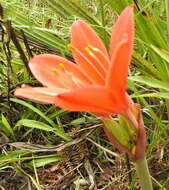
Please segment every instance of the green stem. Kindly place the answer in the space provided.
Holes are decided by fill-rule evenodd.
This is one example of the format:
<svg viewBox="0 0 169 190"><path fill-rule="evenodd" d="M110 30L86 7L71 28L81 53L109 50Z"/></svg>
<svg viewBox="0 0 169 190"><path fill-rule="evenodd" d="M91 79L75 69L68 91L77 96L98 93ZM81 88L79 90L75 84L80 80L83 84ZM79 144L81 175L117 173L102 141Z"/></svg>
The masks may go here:
<svg viewBox="0 0 169 190"><path fill-rule="evenodd" d="M142 190L153 190L152 183L148 167L146 158L145 157L141 160L139 160L135 162L136 168L137 173L140 179L140 183L142 188Z"/></svg>

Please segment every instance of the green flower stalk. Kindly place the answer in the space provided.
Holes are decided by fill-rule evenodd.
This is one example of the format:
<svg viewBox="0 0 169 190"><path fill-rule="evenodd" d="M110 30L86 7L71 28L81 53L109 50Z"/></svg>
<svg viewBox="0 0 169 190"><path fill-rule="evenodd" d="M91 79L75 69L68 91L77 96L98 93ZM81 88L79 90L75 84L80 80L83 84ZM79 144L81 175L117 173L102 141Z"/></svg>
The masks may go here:
<svg viewBox="0 0 169 190"><path fill-rule="evenodd" d="M140 108L139 104L133 104L129 113L128 118L126 118L123 116L119 116L119 121L115 120L110 116L106 116L102 117L102 118L104 125L104 130L108 138L112 143L115 147L117 147L120 151L125 152L128 154L131 159L135 164L137 173L140 180L140 184L142 188L142 190L152 190L152 184L151 179L148 168L147 161L145 156L146 142L146 135L145 128ZM132 123L134 117L135 121L133 122Z"/></svg>

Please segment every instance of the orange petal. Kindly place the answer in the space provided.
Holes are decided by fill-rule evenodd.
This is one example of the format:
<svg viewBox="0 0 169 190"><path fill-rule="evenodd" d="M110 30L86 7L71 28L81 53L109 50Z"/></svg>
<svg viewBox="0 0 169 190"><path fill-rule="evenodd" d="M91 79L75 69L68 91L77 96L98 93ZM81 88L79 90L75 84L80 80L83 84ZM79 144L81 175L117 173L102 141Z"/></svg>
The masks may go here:
<svg viewBox="0 0 169 190"><path fill-rule="evenodd" d="M55 96L59 94L57 93L62 93L66 91L65 89L59 89L61 88L53 89L52 89L44 87L28 87L27 85L22 88L16 89L14 93L14 95L21 98L25 98L30 100L33 101L42 103L47 104L53 104L55 99Z"/></svg>
<svg viewBox="0 0 169 190"><path fill-rule="evenodd" d="M133 48L134 32L134 24L133 9L133 5L126 7L123 11L119 17L117 21L113 27L112 32L110 44L110 53L111 59L113 55L117 45L123 38L128 38L128 42L126 46L126 54L129 54L128 58L130 55L131 57L132 46ZM125 61L125 57L123 57L124 59Z"/></svg>
<svg viewBox="0 0 169 190"><path fill-rule="evenodd" d="M129 6L123 11L114 27L112 35L111 44L111 65L107 79L106 83L108 88L114 89L113 91L117 90L117 92L121 98L123 97L126 90L126 84L129 66L130 65L133 47L134 31L134 22L133 17L132 6Z"/></svg>
<svg viewBox="0 0 169 190"><path fill-rule="evenodd" d="M95 31L87 24L83 21L81 20L77 20L79 21L74 22L72 26L71 27L71 43L82 52L84 51L84 47L85 48L89 45L91 45L96 48L100 49L104 54L104 55L108 57L107 51L102 41Z"/></svg>
<svg viewBox="0 0 169 190"><path fill-rule="evenodd" d="M124 111L128 106L126 102L119 102L120 100L116 97L112 97L111 95L106 88L102 87L98 87L94 86L96 87L90 87L75 89L65 93L58 94L55 99L55 104L61 108L73 111L82 111L100 113L119 113L124 112Z"/></svg>
<svg viewBox="0 0 169 190"><path fill-rule="evenodd" d="M77 65L59 56L47 54L45 55L38 55L31 59L29 63L29 66L34 76L45 86L47 86L53 88L61 87L65 88L66 82L65 84L65 80L63 84L63 79L66 80L64 76L65 74L63 71L63 76L59 75L57 75L57 70L61 69L63 68L59 68L60 63L61 64L64 65L64 69L69 72L72 72L74 76L78 78L80 80L88 84L89 83L90 83L88 79L82 73ZM70 82L68 81L67 81L68 83ZM55 71L56 69L56 73Z"/></svg>
<svg viewBox="0 0 169 190"><path fill-rule="evenodd" d="M108 59L108 56L107 51L102 41L96 33L89 25L84 22L80 20L78 20L72 25L71 30L71 42L72 46L76 48L76 49L72 49L73 55L77 64L81 67L83 71L88 73L94 80L96 84L104 84L104 77L105 73L103 69L104 67L106 68L108 67L107 62L102 62L103 58L101 59L99 65L97 59L99 60L101 56L97 56L97 53L93 56L97 58L95 60L85 49L89 46L93 47L96 49L100 50L104 56L105 57ZM100 64L100 63L104 65L102 67ZM78 51L76 51L74 50L78 49Z"/></svg>
<svg viewBox="0 0 169 190"><path fill-rule="evenodd" d="M124 40L119 43L114 52L113 62L108 73L106 80L106 86L111 89L112 93L116 92L119 96L123 96L126 90L126 85L128 70L128 66L129 66L128 62L124 64L125 60L123 60L123 55L125 52L123 51L125 46L127 42L127 40Z"/></svg>

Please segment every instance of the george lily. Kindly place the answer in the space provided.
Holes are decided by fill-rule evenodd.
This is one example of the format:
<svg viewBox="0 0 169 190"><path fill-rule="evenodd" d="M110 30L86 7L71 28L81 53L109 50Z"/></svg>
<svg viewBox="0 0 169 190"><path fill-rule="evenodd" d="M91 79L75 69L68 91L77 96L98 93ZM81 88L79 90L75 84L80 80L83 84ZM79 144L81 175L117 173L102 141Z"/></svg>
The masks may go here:
<svg viewBox="0 0 169 190"><path fill-rule="evenodd" d="M127 153L132 157L136 158L136 154L140 156L140 149L142 155L145 149L136 148L136 153L132 153L132 148L129 144L130 138L129 139L130 134L126 134L127 143L123 146L124 139L118 139L118 133L123 133L123 131L119 131L122 127L118 128L118 132L115 129L111 116L113 114L119 114L126 118L132 125L132 129L134 126L134 131L138 131L140 114L139 110L126 91L127 76L132 54L134 37L134 29L133 6L128 6L120 15L112 30L112 33L110 41L110 52L108 53L102 41L93 29L87 24L81 20L74 22L71 28L71 42L68 46L71 50L76 64L60 56L47 54L48 55L38 55L29 61L29 67L33 74L43 85L43 87L32 87L27 85L23 85L22 88L16 89L14 95L20 97L29 99L33 101L50 104L54 104L64 109L75 111L82 111L91 112L98 116L103 120L105 133L111 142L120 150ZM144 143L144 138L140 138L141 141L138 140L137 147ZM143 131L143 135L141 132L141 137L145 136ZM115 130L116 132L112 135Z"/></svg>
<svg viewBox="0 0 169 190"><path fill-rule="evenodd" d="M128 70L130 64L133 47L134 33L133 6L130 6L125 9L119 17L113 28L110 43L110 52L108 53L102 41L93 29L87 24L81 20L74 22L71 28L71 42L68 46L72 51L76 64L60 56L47 54L48 55L38 55L31 59L29 63L30 69L35 77L42 83L44 87L31 87L27 85L23 85L21 89L16 89L14 95L23 98L27 98L33 101L50 104L54 104L64 109L75 111L84 111L96 113L104 115L105 114L121 114L128 118L130 117L129 108L133 103L126 91L126 85Z"/></svg>
<svg viewBox="0 0 169 190"><path fill-rule="evenodd" d="M71 42L68 46L72 52L76 64L62 57L48 54L46 55L38 55L29 61L29 66L31 71L37 80L39 80L43 85L43 87L32 87L27 85L23 85L22 88L16 89L14 94L19 97L29 99L33 101L49 104L53 104L67 110L74 111L82 111L91 112L102 118L104 125L104 131L111 142L120 150L127 153L133 160L135 162L137 171L141 181L142 190L152 190L152 186L145 156L146 138L145 129L139 105L134 103L126 91L126 87L128 71L130 65L133 48L134 34L134 29L133 6L129 6L123 10L113 28L110 41L110 52L108 53L102 41L93 29L87 24L81 20L75 21L71 27ZM118 123L111 116L112 114L116 114L120 115Z"/></svg>
<svg viewBox="0 0 169 190"><path fill-rule="evenodd" d="M133 6L128 6L120 15L112 30L112 33L110 41L110 52L108 53L102 41L93 29L87 24L81 20L74 22L71 28L71 42L68 46L71 50L76 64L60 56L48 54L46 55L38 55L29 61L29 67L33 74L43 85L43 87L32 87L24 84L21 88L15 90L15 96L29 99L33 101L50 104L54 104L64 109L75 111L82 111L91 112L98 116L103 120L105 133L109 139L117 148L123 152L126 152L135 160L143 156L145 147L145 133L141 118L140 110L127 93L126 88L127 76L132 54L134 37L134 29ZM117 127L111 117L112 114L119 114L129 121L131 130L126 129L128 132L121 138L118 134L125 133L125 128ZM131 132L133 137L133 142L137 142L136 146L130 145L131 137ZM137 139L135 138L136 134L139 134ZM133 148L135 149L133 154Z"/></svg>

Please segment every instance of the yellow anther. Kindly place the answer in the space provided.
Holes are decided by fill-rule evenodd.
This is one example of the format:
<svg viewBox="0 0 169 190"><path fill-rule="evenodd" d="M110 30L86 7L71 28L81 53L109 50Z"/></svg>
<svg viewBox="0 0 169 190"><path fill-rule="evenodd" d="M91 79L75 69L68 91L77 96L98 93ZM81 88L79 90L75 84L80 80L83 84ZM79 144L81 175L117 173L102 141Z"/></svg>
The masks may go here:
<svg viewBox="0 0 169 190"><path fill-rule="evenodd" d="M85 49L84 49L87 53L91 51L89 47L87 47L89 46L85 47Z"/></svg>
<svg viewBox="0 0 169 190"><path fill-rule="evenodd" d="M67 46L70 50L74 50L75 48L72 44L68 44Z"/></svg>
<svg viewBox="0 0 169 190"><path fill-rule="evenodd" d="M66 72L65 67L63 63L59 63L58 65L60 70L63 72L65 72L65 70Z"/></svg>
<svg viewBox="0 0 169 190"><path fill-rule="evenodd" d="M53 68L51 69L52 71L57 73L58 71L58 69L57 68Z"/></svg>
<svg viewBox="0 0 169 190"><path fill-rule="evenodd" d="M93 51L97 51L99 50L91 45L87 45L87 48L86 46L84 50L88 53L91 53Z"/></svg>
<svg viewBox="0 0 169 190"><path fill-rule="evenodd" d="M87 45L89 46L85 47L85 49L84 49L86 52L87 53L91 56L94 56L93 52L91 51L93 51L93 47L91 45Z"/></svg>

